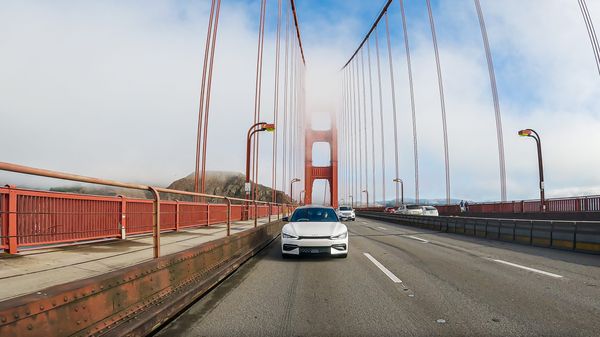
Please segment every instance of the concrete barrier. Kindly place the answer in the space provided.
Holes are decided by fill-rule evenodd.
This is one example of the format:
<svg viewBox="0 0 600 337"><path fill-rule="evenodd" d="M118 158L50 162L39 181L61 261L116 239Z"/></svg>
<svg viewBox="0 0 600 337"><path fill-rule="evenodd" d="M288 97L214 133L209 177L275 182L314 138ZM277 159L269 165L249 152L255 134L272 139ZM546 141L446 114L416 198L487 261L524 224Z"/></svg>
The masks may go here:
<svg viewBox="0 0 600 337"><path fill-rule="evenodd" d="M18 337L23 336L88 336L92 335L141 336L149 334L205 293L235 270L244 262L272 241L281 232L282 222L273 222L227 237L206 243L181 252L155 259L110 273L49 288L36 293L16 298L0 303L0 336Z"/></svg>
<svg viewBox="0 0 600 337"><path fill-rule="evenodd" d="M454 233L477 237L531 245L535 246L600 254L600 221L567 221L516 219L478 218L447 216L413 216L367 211L359 211L356 215L368 218L450 233Z"/></svg>

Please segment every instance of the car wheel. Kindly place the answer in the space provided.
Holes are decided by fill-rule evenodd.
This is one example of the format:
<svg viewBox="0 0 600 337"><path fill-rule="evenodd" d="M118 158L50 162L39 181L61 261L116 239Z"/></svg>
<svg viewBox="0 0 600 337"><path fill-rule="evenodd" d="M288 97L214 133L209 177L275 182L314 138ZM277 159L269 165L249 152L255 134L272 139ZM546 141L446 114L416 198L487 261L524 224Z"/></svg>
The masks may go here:
<svg viewBox="0 0 600 337"><path fill-rule="evenodd" d="M290 254L281 253L283 254L281 254L283 260L284 259L289 259L291 258Z"/></svg>

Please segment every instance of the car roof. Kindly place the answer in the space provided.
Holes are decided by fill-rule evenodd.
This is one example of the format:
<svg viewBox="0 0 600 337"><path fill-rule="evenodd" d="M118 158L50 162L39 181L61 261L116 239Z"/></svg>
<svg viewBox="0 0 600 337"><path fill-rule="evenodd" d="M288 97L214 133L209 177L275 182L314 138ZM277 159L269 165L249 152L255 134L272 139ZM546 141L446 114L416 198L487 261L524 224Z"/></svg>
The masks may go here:
<svg viewBox="0 0 600 337"><path fill-rule="evenodd" d="M333 207L321 205L306 205L295 208L297 209L303 209L314 208L331 209L333 210Z"/></svg>

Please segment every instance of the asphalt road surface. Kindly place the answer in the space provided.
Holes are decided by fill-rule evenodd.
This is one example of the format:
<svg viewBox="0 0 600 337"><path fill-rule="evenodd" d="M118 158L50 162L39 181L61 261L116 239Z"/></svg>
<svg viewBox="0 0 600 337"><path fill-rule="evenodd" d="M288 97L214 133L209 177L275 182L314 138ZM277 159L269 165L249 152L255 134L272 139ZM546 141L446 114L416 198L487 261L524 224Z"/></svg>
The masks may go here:
<svg viewBox="0 0 600 337"><path fill-rule="evenodd" d="M600 256L554 250L435 232L360 218L356 222L347 223L350 231L349 254L347 258L318 258L282 259L278 239L159 332L160 336L600 336Z"/></svg>

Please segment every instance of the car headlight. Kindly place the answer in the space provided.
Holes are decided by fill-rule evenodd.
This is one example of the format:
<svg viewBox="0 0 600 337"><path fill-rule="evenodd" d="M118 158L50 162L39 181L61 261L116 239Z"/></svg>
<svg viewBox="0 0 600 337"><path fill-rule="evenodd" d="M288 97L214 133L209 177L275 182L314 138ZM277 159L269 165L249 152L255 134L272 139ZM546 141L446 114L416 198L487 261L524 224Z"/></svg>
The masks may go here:
<svg viewBox="0 0 600 337"><path fill-rule="evenodd" d="M332 236L331 235L331 239L343 239L347 238L348 232L346 232L348 231L344 232L338 235Z"/></svg>
<svg viewBox="0 0 600 337"><path fill-rule="evenodd" d="M287 239L299 239L297 238L299 237L295 236L282 232L282 238Z"/></svg>

